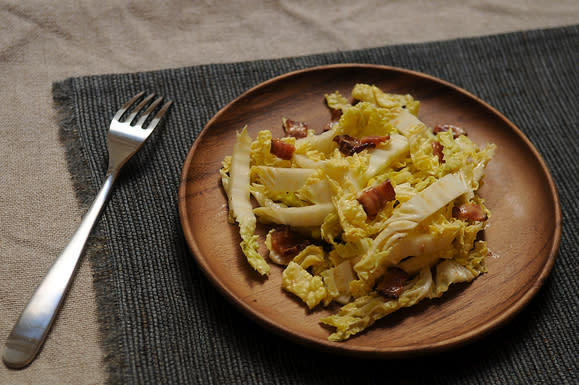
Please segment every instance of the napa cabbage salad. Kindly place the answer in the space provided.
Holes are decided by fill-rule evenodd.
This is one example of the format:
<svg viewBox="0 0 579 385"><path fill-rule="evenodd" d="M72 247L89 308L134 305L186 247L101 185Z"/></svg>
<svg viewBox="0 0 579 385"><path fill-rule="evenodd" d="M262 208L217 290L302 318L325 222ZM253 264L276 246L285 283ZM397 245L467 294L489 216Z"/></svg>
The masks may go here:
<svg viewBox="0 0 579 385"><path fill-rule="evenodd" d="M282 287L311 309L336 303L341 306L337 312L319 321L331 330L329 341L343 341L366 329L378 320L400 308L412 306L424 299L440 297L454 283L471 281L486 271L487 243L478 235L486 226L490 214L478 192L486 166L496 150L492 143L480 148L472 142L462 128L450 125L428 126L418 118L419 102L410 95L389 94L372 85L358 84L353 87L350 100L336 92L324 96L332 117L322 133L316 133L301 122L283 118L285 137L275 138L270 130L262 130L252 140L245 127L238 133L232 155L225 157L220 173L223 187L227 195L230 221L239 225L241 248L249 263L260 275L268 276L271 262L282 266ZM266 238L260 241L255 229L258 221L269 229ZM260 254L259 244L263 241L268 251L267 257Z"/></svg>

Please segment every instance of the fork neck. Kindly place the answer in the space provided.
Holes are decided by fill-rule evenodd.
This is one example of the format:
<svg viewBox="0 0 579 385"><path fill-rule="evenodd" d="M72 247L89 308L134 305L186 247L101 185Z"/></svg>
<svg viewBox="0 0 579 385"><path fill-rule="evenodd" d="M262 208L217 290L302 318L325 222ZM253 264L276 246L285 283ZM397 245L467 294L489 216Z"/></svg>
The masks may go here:
<svg viewBox="0 0 579 385"><path fill-rule="evenodd" d="M107 178L111 177L113 182L116 180L120 172L122 166L116 165L109 163L105 177L106 178Z"/></svg>

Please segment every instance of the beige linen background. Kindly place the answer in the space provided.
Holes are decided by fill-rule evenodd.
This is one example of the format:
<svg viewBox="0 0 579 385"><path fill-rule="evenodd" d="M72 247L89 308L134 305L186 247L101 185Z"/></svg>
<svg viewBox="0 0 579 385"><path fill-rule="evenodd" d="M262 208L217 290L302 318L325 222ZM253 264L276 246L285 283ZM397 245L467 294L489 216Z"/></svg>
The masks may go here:
<svg viewBox="0 0 579 385"><path fill-rule="evenodd" d="M80 222L83 212L77 203L65 161L64 149L59 140L57 122L52 103L51 83L68 77L95 74L142 71L220 62L229 62L363 48L401 43L420 42L574 24L579 23L579 2L575 0L447 1L408 0L404 1L238 1L136 1L82 0L73 2L37 0L0 0L0 338L2 345L28 298ZM106 379L95 311L95 300L89 263L83 260L66 302L38 359L25 369L18 371L9 370L0 363L0 384L100 384Z"/></svg>

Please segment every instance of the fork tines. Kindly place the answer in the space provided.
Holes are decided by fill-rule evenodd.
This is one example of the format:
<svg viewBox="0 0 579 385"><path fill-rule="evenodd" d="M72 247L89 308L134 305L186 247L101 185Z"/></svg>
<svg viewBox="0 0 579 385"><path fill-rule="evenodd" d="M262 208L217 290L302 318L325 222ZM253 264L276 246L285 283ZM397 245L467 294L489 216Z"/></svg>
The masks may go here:
<svg viewBox="0 0 579 385"><path fill-rule="evenodd" d="M139 126L148 130L153 130L166 112L173 102L171 101L166 102L152 119L149 125L146 128L144 125L150 115L158 106L162 101L164 97L159 97L150 103L155 96L155 94L151 93L144 98L131 112L124 121L124 123L132 124L141 111L148 105L148 107L140 116L138 120L133 126ZM122 118L133 105L142 98L145 93L146 92L142 91L129 100L115 115L113 119L120 122Z"/></svg>

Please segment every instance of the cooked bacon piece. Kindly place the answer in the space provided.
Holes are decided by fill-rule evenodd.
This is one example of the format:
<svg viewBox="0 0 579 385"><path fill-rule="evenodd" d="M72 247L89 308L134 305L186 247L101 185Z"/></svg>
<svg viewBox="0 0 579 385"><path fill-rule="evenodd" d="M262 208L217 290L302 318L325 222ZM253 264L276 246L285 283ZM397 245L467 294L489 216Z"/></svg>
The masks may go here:
<svg viewBox="0 0 579 385"><path fill-rule="evenodd" d="M398 299L402 293L407 280L408 280L409 276L404 270L397 268L389 268L377 284L376 289L379 293L390 299Z"/></svg>
<svg viewBox="0 0 579 385"><path fill-rule="evenodd" d="M375 218L379 211L384 208L387 202L395 199L395 191L390 181L386 179L386 181L363 191L358 200L358 201L362 206L368 217L371 219Z"/></svg>
<svg viewBox="0 0 579 385"><path fill-rule="evenodd" d="M290 160L292 157L296 147L292 144L284 142L280 139L272 138L271 143L270 152L280 158L286 160Z"/></svg>
<svg viewBox="0 0 579 385"><path fill-rule="evenodd" d="M333 139L338 145L340 152L347 156L351 156L355 153L358 153L368 148L375 148L377 144L382 143L390 139L389 135L383 136L370 136L364 137L360 139L346 135L339 135L333 138Z"/></svg>
<svg viewBox="0 0 579 385"><path fill-rule="evenodd" d="M381 143L388 141L391 137L389 135L385 135L383 136L367 136L363 137L360 139L361 143L373 143L375 146Z"/></svg>
<svg viewBox="0 0 579 385"><path fill-rule="evenodd" d="M323 131L326 131L330 130L337 124L340 119L342 115L342 110L338 109L331 109L331 118L329 122L325 125Z"/></svg>
<svg viewBox="0 0 579 385"><path fill-rule="evenodd" d="M356 153L360 152L369 147L376 147L370 143L362 144L357 138L351 137L348 135L338 135L332 139L338 144L339 151L345 155L350 156Z"/></svg>
<svg viewBox="0 0 579 385"><path fill-rule="evenodd" d="M433 154L437 156L439 161L439 163L445 163L445 161L443 158L443 147L441 143L437 141L433 141L431 145L432 146Z"/></svg>
<svg viewBox="0 0 579 385"><path fill-rule="evenodd" d="M469 203L466 203L459 206L454 206L452 211L453 217L463 220L478 221L484 221L488 219L488 217L483 208L478 205Z"/></svg>
<svg viewBox="0 0 579 385"><path fill-rule="evenodd" d="M451 131L453 135L454 139L461 135L463 135L467 136L466 132L463 128L456 126L448 124L441 124L434 127L433 131L435 134L441 132L446 132Z"/></svg>
<svg viewBox="0 0 579 385"><path fill-rule="evenodd" d="M284 118L282 121L283 128L286 135L287 136L298 138L303 138L307 136L307 131L308 127L304 122L300 122L289 119Z"/></svg>
<svg viewBox="0 0 579 385"><path fill-rule="evenodd" d="M292 259L310 244L310 241L299 234L295 232L291 231L289 227L286 226L275 229L271 234L271 248L280 256L284 263L288 263Z"/></svg>

